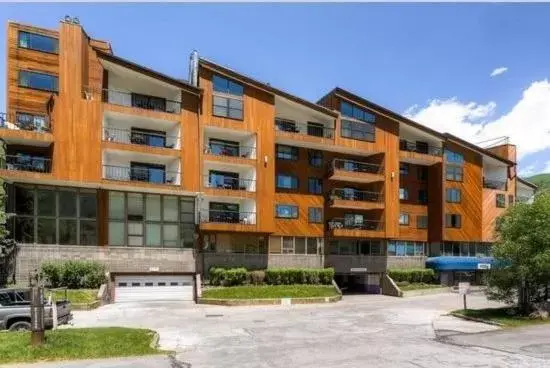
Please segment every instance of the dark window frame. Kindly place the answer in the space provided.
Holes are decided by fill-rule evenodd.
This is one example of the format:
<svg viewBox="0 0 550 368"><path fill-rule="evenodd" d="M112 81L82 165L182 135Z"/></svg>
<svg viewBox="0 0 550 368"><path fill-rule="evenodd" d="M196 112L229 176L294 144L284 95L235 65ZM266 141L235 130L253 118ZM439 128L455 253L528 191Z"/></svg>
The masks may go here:
<svg viewBox="0 0 550 368"><path fill-rule="evenodd" d="M428 227L428 223L429 219L427 215L417 215L416 218L417 229L427 229Z"/></svg>
<svg viewBox="0 0 550 368"><path fill-rule="evenodd" d="M461 189L459 188L446 188L445 195L446 199L445 199L447 203L453 203L460 204L461 202L462 195L461 194Z"/></svg>
<svg viewBox="0 0 550 368"><path fill-rule="evenodd" d="M26 31L20 29L18 32L17 46L19 48L41 52L49 54L58 55L59 53L59 39L55 37L40 34ZM32 41L31 43L33 37L43 38L55 41L55 46L53 51L32 47ZM22 39L21 35L28 35L29 46L23 46L21 41Z"/></svg>
<svg viewBox="0 0 550 368"><path fill-rule="evenodd" d="M213 93L212 98L212 115L229 119L243 121L244 119L244 85L241 84L223 76L216 74L212 75L212 89ZM219 82L224 82L227 84L227 88L221 90L217 89L221 83L216 83L216 79ZM231 116L230 111L240 111L240 117ZM225 104L221 105L216 103L216 98L225 100ZM216 112L216 108L225 109L225 114L219 114ZM240 108L231 105L231 101L238 101ZM230 87L232 86L240 88L240 91L236 91Z"/></svg>
<svg viewBox="0 0 550 368"><path fill-rule="evenodd" d="M497 208L506 208L506 196L505 194L497 193L495 197L496 205Z"/></svg>
<svg viewBox="0 0 550 368"><path fill-rule="evenodd" d="M59 93L59 75L50 74L45 72L39 72L28 70L22 69L18 71L18 87L22 88L26 88L35 90L48 92L53 93ZM30 81L30 76L35 75L41 75L49 77L54 78L55 82L54 89L35 87L36 86L27 85L22 84L22 73L29 73L29 83Z"/></svg>
<svg viewBox="0 0 550 368"><path fill-rule="evenodd" d="M309 207L308 210L308 222L311 223L323 223L323 208L321 207Z"/></svg>
<svg viewBox="0 0 550 368"><path fill-rule="evenodd" d="M446 214L445 217L445 227L448 228L453 228L458 229L462 227L461 224L462 226L461 214Z"/></svg>
<svg viewBox="0 0 550 368"><path fill-rule="evenodd" d="M445 177L447 181L463 182L464 178L464 170L463 166L455 165L456 164L450 165L446 165L445 172ZM460 175L458 175L458 170L460 173Z"/></svg>
<svg viewBox="0 0 550 368"><path fill-rule="evenodd" d="M298 191L300 186L299 183L299 179L297 175L290 174L284 173L276 173L276 178L275 176L276 182L276 189L279 189L289 191ZM278 186L278 177L281 176L287 176L291 178L292 180L293 178L292 183L296 183L296 187L291 186L290 188Z"/></svg>
<svg viewBox="0 0 550 368"><path fill-rule="evenodd" d="M308 165L314 167L319 168L323 166L323 151L311 149L308 149ZM314 162L318 162L316 161L319 160L319 164L315 164Z"/></svg>
<svg viewBox="0 0 550 368"><path fill-rule="evenodd" d="M299 217L299 208L297 205L289 204L276 204L275 207L275 217L279 219L287 219L291 220L298 219ZM290 208L290 216L280 216L279 212L279 208L281 208L282 207L286 207Z"/></svg>
<svg viewBox="0 0 550 368"><path fill-rule="evenodd" d="M308 180L308 193L310 194L319 195L323 194L323 180L322 178L314 177L309 177ZM318 189L316 190L312 190L312 184L314 185L314 189Z"/></svg>
<svg viewBox="0 0 550 368"><path fill-rule="evenodd" d="M281 160L291 161L295 161L299 160L299 148L294 146L284 145L280 144L276 144L276 159ZM290 152L289 152L280 151L280 148L285 149L290 149ZM284 156L289 155L289 158ZM278 154L281 152L282 156Z"/></svg>
<svg viewBox="0 0 550 368"><path fill-rule="evenodd" d="M405 212L400 212L399 215L399 226L409 226L410 224L410 214ZM401 220L402 218L407 220L405 221L407 222L402 222Z"/></svg>

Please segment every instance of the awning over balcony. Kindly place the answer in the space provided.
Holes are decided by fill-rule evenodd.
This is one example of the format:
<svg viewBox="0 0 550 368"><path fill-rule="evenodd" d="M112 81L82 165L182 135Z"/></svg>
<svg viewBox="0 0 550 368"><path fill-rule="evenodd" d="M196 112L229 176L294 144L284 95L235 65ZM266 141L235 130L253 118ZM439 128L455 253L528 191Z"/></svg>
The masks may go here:
<svg viewBox="0 0 550 368"><path fill-rule="evenodd" d="M439 257L431 257L426 260L426 267L434 269L436 271L465 271L486 270L491 269L494 263L494 257L471 257L449 256L441 256Z"/></svg>

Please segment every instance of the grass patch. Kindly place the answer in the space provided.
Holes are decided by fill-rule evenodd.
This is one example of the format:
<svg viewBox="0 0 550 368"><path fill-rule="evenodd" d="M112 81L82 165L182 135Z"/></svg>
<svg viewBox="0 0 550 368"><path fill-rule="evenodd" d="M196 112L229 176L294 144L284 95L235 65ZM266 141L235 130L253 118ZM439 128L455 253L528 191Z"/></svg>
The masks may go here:
<svg viewBox="0 0 550 368"><path fill-rule="evenodd" d="M207 289L202 292L202 298L225 299L259 299L282 298L329 297L339 295L333 286L307 285L267 285L263 286L243 286L219 288Z"/></svg>
<svg viewBox="0 0 550 368"><path fill-rule="evenodd" d="M545 320L535 319L530 319L524 316L510 315L508 312L511 308L488 308L484 309L478 309L456 310L450 313L479 319L487 321L494 322L501 324L505 327L517 327L544 324L550 324L550 319Z"/></svg>
<svg viewBox="0 0 550 368"><path fill-rule="evenodd" d="M97 297L98 289L67 289L67 299L73 304L88 304L96 301ZM55 300L65 300L65 290L54 290L54 296ZM50 293L46 291L44 296L48 297Z"/></svg>
<svg viewBox="0 0 550 368"><path fill-rule="evenodd" d="M402 291L422 290L427 289L432 289L445 288L439 284L416 283L412 283L401 286L398 282L397 284Z"/></svg>
<svg viewBox="0 0 550 368"><path fill-rule="evenodd" d="M78 359L88 359L127 356L136 356L162 353L163 351L149 347L155 332L145 329L138 329L111 327L107 328L100 328L64 329L53 331L46 331L46 343L40 347L30 347L30 332L10 332L0 334L0 363L47 361Z"/></svg>

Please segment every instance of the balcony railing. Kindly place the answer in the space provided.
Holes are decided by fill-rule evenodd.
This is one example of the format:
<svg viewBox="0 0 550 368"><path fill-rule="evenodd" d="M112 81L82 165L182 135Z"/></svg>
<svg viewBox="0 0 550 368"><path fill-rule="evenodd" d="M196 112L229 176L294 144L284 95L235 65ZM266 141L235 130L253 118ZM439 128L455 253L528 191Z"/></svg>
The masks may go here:
<svg viewBox="0 0 550 368"><path fill-rule="evenodd" d="M121 181L135 181L146 182L156 184L164 184L177 185L180 172L168 171L162 169L138 167L127 167L108 165L104 165L104 177L105 179Z"/></svg>
<svg viewBox="0 0 550 368"><path fill-rule="evenodd" d="M20 171L24 171L44 173L51 173L51 159L42 157L27 155L20 155L6 155L4 159L0 161L0 167L7 170Z"/></svg>
<svg viewBox="0 0 550 368"><path fill-rule="evenodd" d="M223 210L201 210L199 218L201 223L220 223L243 224L249 224L253 225L256 224L256 212L242 212Z"/></svg>
<svg viewBox="0 0 550 368"><path fill-rule="evenodd" d="M486 188L498 190L507 190L507 185L506 181L483 178L483 187Z"/></svg>
<svg viewBox="0 0 550 368"><path fill-rule="evenodd" d="M255 192L255 186L255 180L249 179L237 178L230 176L226 176L218 174L213 175L204 175L204 181L205 187L210 188L236 190Z"/></svg>
<svg viewBox="0 0 550 368"><path fill-rule="evenodd" d="M378 192L370 191L365 191L353 190L341 188L336 188L331 191L330 195L330 199L337 199L353 201L375 202L379 202L383 201L383 197L382 193Z"/></svg>
<svg viewBox="0 0 550 368"><path fill-rule="evenodd" d="M363 230L375 231L379 231L384 230L384 224L382 221L372 220L361 220L354 218L347 219L345 218L334 218L328 221L328 227L330 230L337 229Z"/></svg>
<svg viewBox="0 0 550 368"><path fill-rule="evenodd" d="M175 148L178 146L179 140L179 136L161 134L152 132L145 132L128 129L123 129L110 127L106 127L104 130L104 141L130 144L145 145L154 147Z"/></svg>
<svg viewBox="0 0 550 368"><path fill-rule="evenodd" d="M160 111L169 113L178 114L181 112L181 102L167 99L162 97L146 95L139 93L127 91L123 91L112 89L103 89L97 91L91 88L87 87L83 89L86 98L96 93L101 94L104 102L121 106L134 107L149 110Z"/></svg>
<svg viewBox="0 0 550 368"><path fill-rule="evenodd" d="M404 151L420 153L435 156L442 156L443 151L441 147L431 146L426 143L422 142L413 142L401 139L400 142L400 150Z"/></svg>
<svg viewBox="0 0 550 368"><path fill-rule="evenodd" d="M333 159L331 164L332 169L341 170L352 172L368 173L375 174L382 174L382 166L377 164L367 163L349 160L343 159Z"/></svg>
<svg viewBox="0 0 550 368"><path fill-rule="evenodd" d="M37 115L22 113L17 113L16 115L4 113L0 113L0 128L15 130L21 130L41 132L51 132L49 120L48 116Z"/></svg>
<svg viewBox="0 0 550 368"><path fill-rule="evenodd" d="M256 151L255 147L251 147L239 145L235 145L224 143L209 143L206 147L204 153L219 156L239 157L244 158L249 158L253 159L256 155Z"/></svg>
<svg viewBox="0 0 550 368"><path fill-rule="evenodd" d="M306 124L304 123L299 123L292 120L283 119L277 118L275 121L275 126L276 130L281 131L293 133L318 137L332 139L334 138L334 128L326 127L319 123L314 123L310 122Z"/></svg>

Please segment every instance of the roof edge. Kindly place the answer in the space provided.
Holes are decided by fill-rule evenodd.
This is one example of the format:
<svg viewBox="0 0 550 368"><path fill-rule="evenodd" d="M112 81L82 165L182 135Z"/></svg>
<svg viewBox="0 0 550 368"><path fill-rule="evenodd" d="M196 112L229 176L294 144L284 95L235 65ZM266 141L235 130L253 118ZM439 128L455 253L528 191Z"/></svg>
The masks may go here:
<svg viewBox="0 0 550 368"><path fill-rule="evenodd" d="M526 185L534 189L538 189L540 187L535 184L524 179L518 176L517 179L517 180Z"/></svg>
<svg viewBox="0 0 550 368"><path fill-rule="evenodd" d="M443 133L450 140L456 143L479 153L483 155L486 155L490 157L505 163L511 166L515 166L517 163L504 158L497 155L491 152L472 143L466 141L460 138L449 133Z"/></svg>

